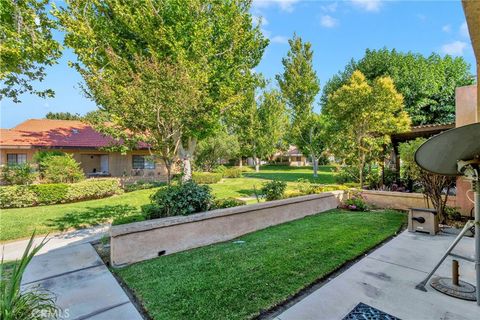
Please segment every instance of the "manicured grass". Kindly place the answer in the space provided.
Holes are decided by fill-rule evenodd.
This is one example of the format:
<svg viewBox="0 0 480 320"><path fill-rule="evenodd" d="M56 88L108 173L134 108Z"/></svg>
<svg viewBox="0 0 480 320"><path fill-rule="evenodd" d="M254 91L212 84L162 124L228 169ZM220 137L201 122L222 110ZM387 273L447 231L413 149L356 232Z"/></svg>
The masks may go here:
<svg viewBox="0 0 480 320"><path fill-rule="evenodd" d="M76 229L95 225L109 221L116 217L139 212L140 206L149 202L149 196L155 189L144 190L136 191L103 199L79 202L75 203L25 208L6 209L0 210L0 241L30 237L35 229L38 235L71 229Z"/></svg>
<svg viewBox="0 0 480 320"><path fill-rule="evenodd" d="M397 232L406 219L404 215L394 211L371 212L363 213L332 210L332 211L276 226L246 235L237 239L245 242L231 241L157 258L152 260L135 264L115 271L133 291L153 319L246 319L251 318L285 300L318 279L328 274L346 262L355 258Z"/></svg>
<svg viewBox="0 0 480 320"><path fill-rule="evenodd" d="M5 209L0 210L0 241L5 241L29 237L35 229L38 235L54 232L83 228L107 222L119 217L139 213L141 206L150 202L149 197L156 189L136 191L108 198L74 203L25 208ZM254 185L258 193L266 179L276 179L288 181L288 189L295 189L296 181L300 178L312 177L311 167L264 166L259 173L252 172L246 173L244 178L224 179L219 183L210 185L213 193L217 198L240 197L254 197ZM335 180L329 166L321 166L320 172L320 183L330 183ZM255 203L256 199L251 199L247 203Z"/></svg>
<svg viewBox="0 0 480 320"><path fill-rule="evenodd" d="M313 171L312 167L302 167L280 166L269 165L261 167L260 172L249 172L244 174L244 176L248 177L266 179L273 180L273 179L285 181L290 182L296 182L300 179L305 179L313 183L326 184L336 184L335 177L336 173L333 172L334 166L319 166L318 171L318 178L313 177Z"/></svg>

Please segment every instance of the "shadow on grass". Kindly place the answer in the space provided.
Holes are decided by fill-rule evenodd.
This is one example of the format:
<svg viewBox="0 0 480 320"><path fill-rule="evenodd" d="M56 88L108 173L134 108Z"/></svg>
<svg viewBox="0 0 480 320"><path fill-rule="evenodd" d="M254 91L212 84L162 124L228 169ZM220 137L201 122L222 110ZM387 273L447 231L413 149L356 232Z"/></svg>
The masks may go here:
<svg viewBox="0 0 480 320"><path fill-rule="evenodd" d="M46 225L57 229L63 231L73 228L77 229L89 227L110 221L115 218L119 218L138 213L138 208L128 205L115 205L111 206L107 205L108 206L96 207L88 207L83 210L81 210L70 212L61 217L55 219L51 219L47 221Z"/></svg>

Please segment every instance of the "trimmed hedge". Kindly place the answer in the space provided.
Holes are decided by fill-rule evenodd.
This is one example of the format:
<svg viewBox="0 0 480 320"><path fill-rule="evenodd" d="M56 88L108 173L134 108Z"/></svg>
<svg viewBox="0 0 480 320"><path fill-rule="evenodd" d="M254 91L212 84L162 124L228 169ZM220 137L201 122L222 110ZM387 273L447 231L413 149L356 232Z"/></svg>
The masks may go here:
<svg viewBox="0 0 480 320"><path fill-rule="evenodd" d="M98 199L121 193L123 192L119 180L110 178L108 179L89 179L77 183L67 184L60 183L54 184L43 184L23 186L4 186L0 187L0 208L8 208L25 207L41 205L48 205L52 204L73 202L83 200Z"/></svg>
<svg viewBox="0 0 480 320"><path fill-rule="evenodd" d="M200 172L193 172L192 176L192 180L198 184L211 184L219 182L222 178L222 174L220 173Z"/></svg>

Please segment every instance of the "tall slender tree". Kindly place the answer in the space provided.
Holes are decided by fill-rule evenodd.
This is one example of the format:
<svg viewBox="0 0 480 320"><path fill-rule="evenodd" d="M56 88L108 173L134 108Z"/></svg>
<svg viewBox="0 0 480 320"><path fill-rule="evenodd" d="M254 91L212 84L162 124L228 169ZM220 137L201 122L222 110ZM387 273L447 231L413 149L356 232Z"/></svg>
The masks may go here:
<svg viewBox="0 0 480 320"><path fill-rule="evenodd" d="M318 164L318 158L322 150L319 150L318 135L312 133L320 131L316 129L310 130L311 125L318 125L318 119L313 110L313 104L320 89L319 80L313 68L313 53L310 42L303 42L300 37L295 35L289 41L290 49L286 57L281 60L284 67L283 73L276 76L282 95L286 101L290 115L290 140L305 154L312 158L314 170L314 176L317 176Z"/></svg>
<svg viewBox="0 0 480 320"><path fill-rule="evenodd" d="M124 141L133 138L132 144L144 142L168 164L177 156L183 161L184 179L188 180L192 176L190 163L198 140L211 135L218 126L220 117L229 107L242 103L242 89L248 85L252 78L251 71L259 62L268 41L263 37L259 26L253 26L250 12L251 0L176 0L154 1L77 0L67 2L67 6L55 12L66 33L65 42L77 54L79 62L74 65L86 82L85 92L110 117L108 126L96 125L99 129Z"/></svg>

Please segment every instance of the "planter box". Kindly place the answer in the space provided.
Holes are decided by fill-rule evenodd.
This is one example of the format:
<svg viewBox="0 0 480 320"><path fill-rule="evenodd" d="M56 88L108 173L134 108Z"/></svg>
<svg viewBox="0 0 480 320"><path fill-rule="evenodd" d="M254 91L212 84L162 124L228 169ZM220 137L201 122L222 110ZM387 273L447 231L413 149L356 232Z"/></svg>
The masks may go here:
<svg viewBox="0 0 480 320"><path fill-rule="evenodd" d="M230 240L245 234L272 226L336 208L345 194L342 190L325 193L305 196L262 203L209 211L187 216L177 216L151 220L116 226L112 226L110 231L111 243L111 266L121 266L167 254L178 252L219 242Z"/></svg>

